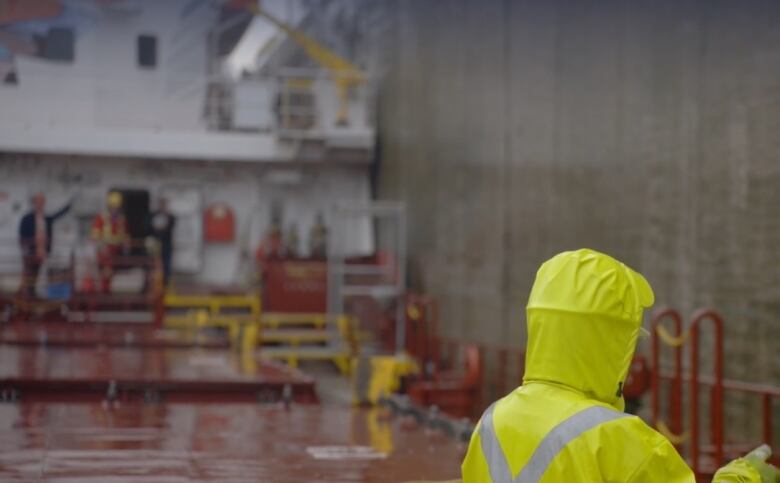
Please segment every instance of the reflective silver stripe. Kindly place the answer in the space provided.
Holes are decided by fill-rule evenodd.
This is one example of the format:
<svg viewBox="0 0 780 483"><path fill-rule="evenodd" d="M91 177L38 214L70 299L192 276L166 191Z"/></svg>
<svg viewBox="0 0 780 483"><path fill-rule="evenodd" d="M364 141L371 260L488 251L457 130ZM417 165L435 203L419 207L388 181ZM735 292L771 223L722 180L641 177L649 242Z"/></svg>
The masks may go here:
<svg viewBox="0 0 780 483"><path fill-rule="evenodd" d="M482 451L487 463L491 479L493 483L509 483L512 481L511 472L503 450L502 450L493 425L493 411L496 403L494 402L485 412L482 417L480 423L480 435Z"/></svg>
<svg viewBox="0 0 780 483"><path fill-rule="evenodd" d="M488 464L491 480L495 483L537 483L542 477L553 460L567 444L585 432L601 424L629 415L599 406L593 406L571 416L554 427L542 440L518 476L512 480L511 472L504 453L500 447L492 421L493 405L484 414L481 423L480 435L482 450Z"/></svg>
<svg viewBox="0 0 780 483"><path fill-rule="evenodd" d="M570 442L585 432L601 424L627 416L627 414L599 406L592 406L572 416L560 423L547 434L536 449L518 476L514 479L514 483L535 483L539 481L557 454Z"/></svg>

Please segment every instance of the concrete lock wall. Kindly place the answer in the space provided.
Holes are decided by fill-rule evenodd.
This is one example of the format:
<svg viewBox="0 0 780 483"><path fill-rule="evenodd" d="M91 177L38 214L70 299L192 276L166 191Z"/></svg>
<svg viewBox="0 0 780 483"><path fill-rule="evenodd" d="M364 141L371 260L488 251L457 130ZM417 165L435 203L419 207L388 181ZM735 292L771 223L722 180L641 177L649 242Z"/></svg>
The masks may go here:
<svg viewBox="0 0 780 483"><path fill-rule="evenodd" d="M589 246L614 255L645 274L655 289L658 305L673 305L687 314L699 306L712 306L726 315L726 377L776 384L780 381L780 212L780 29L780 4L772 1L733 2L704 0L651 2L518 0L376 1L364 3L367 18L386 18L370 39L384 61L379 123L381 147L380 196L407 201L409 209L409 245L413 285L440 298L442 329L449 334L483 342L525 344L524 307L537 266L558 251ZM757 400L728 397L729 426L758 430Z"/></svg>

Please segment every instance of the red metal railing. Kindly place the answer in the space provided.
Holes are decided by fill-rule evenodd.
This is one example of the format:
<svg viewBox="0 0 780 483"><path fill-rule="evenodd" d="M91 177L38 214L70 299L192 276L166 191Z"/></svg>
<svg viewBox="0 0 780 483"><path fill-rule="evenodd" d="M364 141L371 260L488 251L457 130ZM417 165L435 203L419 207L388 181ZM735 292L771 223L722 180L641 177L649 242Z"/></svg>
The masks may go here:
<svg viewBox="0 0 780 483"><path fill-rule="evenodd" d="M97 249L91 255L79 256L74 251L68 255L50 255L51 265L56 265L56 269L47 275L46 285L49 291L55 287L63 290L53 297L51 292L39 297L35 292L36 280L31 280L21 253L15 242L2 244L3 254L0 258L0 274L7 279L18 278L18 289L12 292L0 293L0 303L8 321L28 321L34 315L42 321L70 320L74 314L81 314L84 322L90 322L96 312L108 310L136 310L151 311L152 321L157 325L161 324L163 315L162 292L160 281L161 266L159 258L154 252L147 250L144 240L130 241L123 251L111 256L108 261L100 256ZM137 293L114 293L101 287L102 271L108 267L114 275L136 269L142 270L142 284Z"/></svg>
<svg viewBox="0 0 780 483"><path fill-rule="evenodd" d="M694 472L701 478L709 475L727 460L738 456L758 444L727 444L724 435L724 399L726 391L755 395L761 399L761 441L771 445L773 420L772 411L773 398L780 398L780 388L725 379L723 361L724 321L718 313L710 309L701 309L694 313L688 329L684 331L681 314L672 308L662 308L654 313L652 320L652 423L681 449L686 449ZM706 321L712 325L713 335L713 376L702 376L701 371L700 351L701 327ZM703 388L709 391L709 442L702 445L700 393ZM669 381L670 387L668 405L671 423L668 427L661 418L661 403L662 381ZM672 348L675 353L672 372L665 371L661 364L661 343ZM683 383L688 383L688 416L691 431L683 431L683 400L682 393ZM683 348L690 341L690 353L689 374L684 374L682 362ZM673 322L674 334L667 331L663 323L667 318Z"/></svg>
<svg viewBox="0 0 780 483"><path fill-rule="evenodd" d="M478 418L489 402L502 397L522 383L525 362L524 351L517 348L492 344L476 343L456 338L438 337L435 352L436 356L431 363L437 368L432 380L440 380L442 374L451 374L458 371L463 364L463 360L470 347L475 347L479 355L479 366L477 372L477 378L471 383L476 386L475 399L470 403L471 408L468 415L474 419ZM469 377L464 374L464 379Z"/></svg>
<svg viewBox="0 0 780 483"><path fill-rule="evenodd" d="M424 380L461 390L468 393L472 399L466 412L471 418L479 418L485 402L504 396L507 392L521 383L524 366L524 353L520 348L473 342L463 339L440 336L438 329L438 305L433 297L414 294L408 294L406 300L407 306L405 350L418 360L423 370L422 376ZM457 377L461 379L462 385L453 384Z"/></svg>
<svg viewBox="0 0 780 483"><path fill-rule="evenodd" d="M757 445L727 443L724 434L724 398L727 391L754 395L760 398L761 410L761 441L771 445L773 441L773 419L772 406L775 399L780 398L780 388L725 379L723 361L724 321L718 313L710 309L699 310L693 316L687 330L679 312L669 307L657 310L652 317L651 415L651 423L669 438L682 453L686 450L693 469L699 476L709 474L717 467ZM438 330L438 309L433 298L414 295L408 298L409 304L417 304L417 317L409 317L406 343L407 351L421 361L427 361L432 369L424 374L426 378L435 381L442 372L451 374L462 366L463 355L469 346L477 346L480 356L480 377L470 413L473 418L478 418L487 403L503 396L522 382L525 361L523 350L519 348L474 342L458 338L440 336ZM712 376L701 375L700 346L704 324L711 324L713 337L712 356ZM699 395L705 388L709 393L709 437L703 442L701 418L703 412ZM663 345L672 348L672 369L665 369L661 364ZM663 389L667 389L668 426L661 416ZM683 366L684 349L690 343L688 368ZM683 388L687 388L688 408L684 411ZM689 432L684 430L685 415L690 426ZM667 329L667 321L671 323L671 330Z"/></svg>

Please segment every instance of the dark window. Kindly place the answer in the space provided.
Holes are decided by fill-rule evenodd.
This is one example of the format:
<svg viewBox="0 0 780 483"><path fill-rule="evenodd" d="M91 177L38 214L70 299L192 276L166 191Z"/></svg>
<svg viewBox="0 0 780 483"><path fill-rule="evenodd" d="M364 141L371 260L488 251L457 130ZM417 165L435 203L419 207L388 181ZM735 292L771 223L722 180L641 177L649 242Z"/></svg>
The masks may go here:
<svg viewBox="0 0 780 483"><path fill-rule="evenodd" d="M138 38L137 50L138 56L138 65L141 67L152 68L156 67L157 61L157 40L156 36L148 35L140 35Z"/></svg>
<svg viewBox="0 0 780 483"><path fill-rule="evenodd" d="M46 36L42 40L41 44L42 57L49 60L73 62L74 58L74 34L73 29L61 27L54 27L49 30Z"/></svg>

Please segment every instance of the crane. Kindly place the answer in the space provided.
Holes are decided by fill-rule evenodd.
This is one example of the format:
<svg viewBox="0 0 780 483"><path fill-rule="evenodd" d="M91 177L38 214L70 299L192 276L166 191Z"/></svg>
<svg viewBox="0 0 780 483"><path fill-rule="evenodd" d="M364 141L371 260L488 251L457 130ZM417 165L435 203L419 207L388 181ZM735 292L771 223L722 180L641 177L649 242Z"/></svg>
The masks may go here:
<svg viewBox="0 0 780 483"><path fill-rule="evenodd" d="M337 125L348 125L348 95L351 87L366 83L366 76L360 68L325 46L281 20L274 16L266 10L262 9L259 4L254 4L247 7L250 12L267 20L283 31L297 44L303 49L307 56L327 70L336 88L336 92L339 100L339 107L337 115Z"/></svg>

